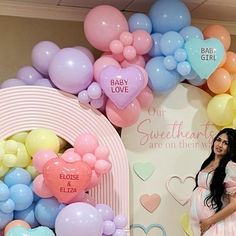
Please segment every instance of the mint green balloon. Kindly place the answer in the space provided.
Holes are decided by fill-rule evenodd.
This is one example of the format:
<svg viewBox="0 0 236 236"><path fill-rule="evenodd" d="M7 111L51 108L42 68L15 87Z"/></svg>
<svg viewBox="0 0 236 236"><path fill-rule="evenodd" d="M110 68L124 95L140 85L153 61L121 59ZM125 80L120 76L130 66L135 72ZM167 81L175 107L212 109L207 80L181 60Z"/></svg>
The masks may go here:
<svg viewBox="0 0 236 236"><path fill-rule="evenodd" d="M19 226L16 226L12 228L7 232L6 236L55 236L55 235L52 230L47 227L41 226L31 229L27 229L23 227Z"/></svg>
<svg viewBox="0 0 236 236"><path fill-rule="evenodd" d="M208 78L216 69L220 64L224 57L224 48L223 44L219 40L215 38L211 38L206 40L204 40L197 38L192 38L185 43L185 49L187 53L188 59L187 59L191 65L192 69L198 74L201 79L208 79Z"/></svg>

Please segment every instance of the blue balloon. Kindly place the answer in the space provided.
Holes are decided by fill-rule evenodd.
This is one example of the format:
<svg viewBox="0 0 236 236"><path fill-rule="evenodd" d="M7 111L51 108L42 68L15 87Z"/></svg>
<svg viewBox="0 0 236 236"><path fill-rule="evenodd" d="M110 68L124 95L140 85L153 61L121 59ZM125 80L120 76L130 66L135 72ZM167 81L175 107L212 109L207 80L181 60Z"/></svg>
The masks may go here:
<svg viewBox="0 0 236 236"><path fill-rule="evenodd" d="M0 182L0 201L5 201L9 198L10 194L10 193L9 189L7 185L1 181Z"/></svg>
<svg viewBox="0 0 236 236"><path fill-rule="evenodd" d="M185 40L186 41L192 38L195 38L204 39L203 32L202 34L201 30L194 26L187 26L185 27L179 32Z"/></svg>
<svg viewBox="0 0 236 236"><path fill-rule="evenodd" d="M179 62L177 66L177 69L178 73L182 75L183 76L184 76L188 75L191 71L191 66L189 62L185 61L181 62Z"/></svg>
<svg viewBox="0 0 236 236"><path fill-rule="evenodd" d="M176 61L181 62L185 61L187 58L187 53L185 49L181 48L180 48L176 50L174 54L174 59L175 57Z"/></svg>
<svg viewBox="0 0 236 236"><path fill-rule="evenodd" d="M184 40L182 36L178 33L174 31L170 31L164 34L163 34L160 40L160 48L162 53L167 56L168 55L173 55L177 49L182 48L184 44Z"/></svg>
<svg viewBox="0 0 236 236"><path fill-rule="evenodd" d="M189 80L189 83L195 86L200 86L206 83L207 80L205 79L201 79L198 75L197 77L191 80Z"/></svg>
<svg viewBox="0 0 236 236"><path fill-rule="evenodd" d="M22 168L14 168L6 174L4 178L4 182L10 187L16 184L23 184L28 185L30 184L32 179L30 174L29 173L29 172Z"/></svg>
<svg viewBox="0 0 236 236"><path fill-rule="evenodd" d="M149 16L151 20L153 28L153 32L158 33L156 32L163 33L170 31L179 31L183 28L190 25L191 23L191 16L189 11L187 7L182 1L178 0L160 0L155 2L152 6L149 11Z"/></svg>
<svg viewBox="0 0 236 236"><path fill-rule="evenodd" d="M15 211L14 214L14 219L23 220L27 222L32 228L37 227L39 224L35 217L35 212L34 214L35 209L35 205L34 203L30 205L27 209L20 211Z"/></svg>
<svg viewBox="0 0 236 236"><path fill-rule="evenodd" d="M13 200L9 198L8 200L4 202L0 202L0 210L5 213L11 213L13 212L15 208L15 204Z"/></svg>
<svg viewBox="0 0 236 236"><path fill-rule="evenodd" d="M9 222L13 220L13 213L4 213L0 211L0 229L6 228L5 227Z"/></svg>
<svg viewBox="0 0 236 236"><path fill-rule="evenodd" d="M180 77L178 73L174 71L167 71L163 63L164 57L155 57L150 60L147 63L145 68L148 74L149 78L149 85L152 90L157 93L163 94L171 91L176 87L179 82L179 77Z"/></svg>
<svg viewBox="0 0 236 236"><path fill-rule="evenodd" d="M135 13L128 19L129 31L132 32L136 31L137 30L143 30L149 33L153 32L152 31L152 25L151 21L148 16L142 13Z"/></svg>
<svg viewBox="0 0 236 236"><path fill-rule="evenodd" d="M194 70L192 69L189 74L184 76L186 78L184 79L191 80L192 80L198 77L198 76Z"/></svg>
<svg viewBox="0 0 236 236"><path fill-rule="evenodd" d="M30 187L24 184L17 184L10 187L10 198L14 201L15 205L15 210L23 210L27 208L32 204L33 200L33 193Z"/></svg>
<svg viewBox="0 0 236 236"><path fill-rule="evenodd" d="M163 62L166 69L168 70L172 70L176 69L177 65L177 63L174 57L172 56L167 56L165 57Z"/></svg>
<svg viewBox="0 0 236 236"><path fill-rule="evenodd" d="M148 54L152 57L161 56L162 56L162 53L159 44L160 46L160 41L162 37L162 34L158 33L155 33L151 35L153 42L152 48L151 49Z"/></svg>
<svg viewBox="0 0 236 236"><path fill-rule="evenodd" d="M35 209L35 216L37 220L41 225L46 226L50 228L54 228L55 226L55 221L58 214L62 209L64 206L65 205L60 203L55 199L57 198L49 198L47 199L42 199L37 202Z"/></svg>

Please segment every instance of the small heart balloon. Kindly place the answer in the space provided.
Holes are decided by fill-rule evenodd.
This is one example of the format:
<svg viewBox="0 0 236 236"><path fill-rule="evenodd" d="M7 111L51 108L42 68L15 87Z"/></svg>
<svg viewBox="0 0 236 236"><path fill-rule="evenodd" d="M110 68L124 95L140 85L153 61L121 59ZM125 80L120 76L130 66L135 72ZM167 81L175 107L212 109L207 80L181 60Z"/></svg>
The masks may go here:
<svg viewBox="0 0 236 236"><path fill-rule="evenodd" d="M197 38L192 38L186 42L185 47L188 56L188 60L190 63L194 71L198 74L201 79L207 79L216 69L220 64L223 59L224 55L224 47L222 43L217 39L216 38L212 38L205 40L204 40Z"/></svg>
<svg viewBox="0 0 236 236"><path fill-rule="evenodd" d="M52 230L47 227L41 226L37 227L33 229L27 229L21 226L16 226L12 228L7 232L6 236L55 236L55 235Z"/></svg>
<svg viewBox="0 0 236 236"><path fill-rule="evenodd" d="M123 109L136 98L143 89L145 81L142 71L138 69L138 68L134 66L130 66L126 68L121 69L115 66L106 66L102 71L100 75L100 80L101 86L104 92L110 99L119 109Z"/></svg>
<svg viewBox="0 0 236 236"><path fill-rule="evenodd" d="M88 164L82 161L79 161L71 163L58 158L53 158L46 163L43 169L43 174L46 184L59 202L66 203L70 203L71 200L80 193L87 187L90 182L91 177L92 173L91 169Z"/></svg>

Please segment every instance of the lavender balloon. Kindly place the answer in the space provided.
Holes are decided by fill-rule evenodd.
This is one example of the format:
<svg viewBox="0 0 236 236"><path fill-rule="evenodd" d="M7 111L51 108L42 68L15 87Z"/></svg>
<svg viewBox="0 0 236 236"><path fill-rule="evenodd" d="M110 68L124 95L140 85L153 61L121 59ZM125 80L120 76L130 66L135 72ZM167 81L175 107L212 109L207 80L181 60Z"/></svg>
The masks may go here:
<svg viewBox="0 0 236 236"><path fill-rule="evenodd" d="M53 58L60 49L56 44L50 41L42 41L35 45L33 48L31 58L32 56L32 64L38 71L44 75L48 75L48 71L49 65Z"/></svg>
<svg viewBox="0 0 236 236"><path fill-rule="evenodd" d="M55 224L55 228L56 234L58 236L67 236L65 235L72 236L102 236L103 230L103 220L96 208L89 204L81 202L76 202L78 203L73 203L68 205L61 210L57 216Z"/></svg>
<svg viewBox="0 0 236 236"><path fill-rule="evenodd" d="M87 56L88 56L88 57L93 65L93 62L94 64L95 59L92 53L88 48L81 46L75 46L77 47L73 47L78 50L79 50Z"/></svg>
<svg viewBox="0 0 236 236"><path fill-rule="evenodd" d="M59 51L54 57L49 67L49 74L50 78L55 85L60 89L67 92L74 94L78 94L82 90L86 89L91 82L93 77L93 66L89 58L85 54L74 48L64 48Z"/></svg>
<svg viewBox="0 0 236 236"><path fill-rule="evenodd" d="M5 88L9 87L20 86L26 85L25 82L19 79L14 78L10 78L12 79L9 79L5 81L1 84L1 88Z"/></svg>
<svg viewBox="0 0 236 236"><path fill-rule="evenodd" d="M97 203L96 208L101 215L104 221L109 220L113 220L114 216L114 215L113 211L111 207L105 204L98 204Z"/></svg>
<svg viewBox="0 0 236 236"><path fill-rule="evenodd" d="M17 78L20 79L25 82L25 84L29 85L33 85L36 81L37 80L42 78L42 76L37 70L30 66L25 66L18 70L17 74L16 75Z"/></svg>
<svg viewBox="0 0 236 236"><path fill-rule="evenodd" d="M39 86L48 87L52 87L53 89L54 86L50 80L45 78L41 78L43 79L37 80L34 84L34 85Z"/></svg>

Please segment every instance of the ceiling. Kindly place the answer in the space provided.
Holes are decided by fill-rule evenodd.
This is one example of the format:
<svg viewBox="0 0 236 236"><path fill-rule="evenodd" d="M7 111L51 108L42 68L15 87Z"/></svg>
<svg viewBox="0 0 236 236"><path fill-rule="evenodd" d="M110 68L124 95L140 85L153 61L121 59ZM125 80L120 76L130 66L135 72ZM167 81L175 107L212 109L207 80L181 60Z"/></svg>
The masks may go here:
<svg viewBox="0 0 236 236"><path fill-rule="evenodd" d="M107 4L114 6L126 14L131 14L135 12L140 12L147 13L151 6L157 0L0 0L0 15L28 17L47 19L81 21L83 21L86 15L90 9L98 5ZM236 22L236 0L182 0L185 2L191 13L193 24L200 26L207 25L212 22L218 22L223 25L227 26L227 28L232 34L236 34L236 28L235 26Z"/></svg>

